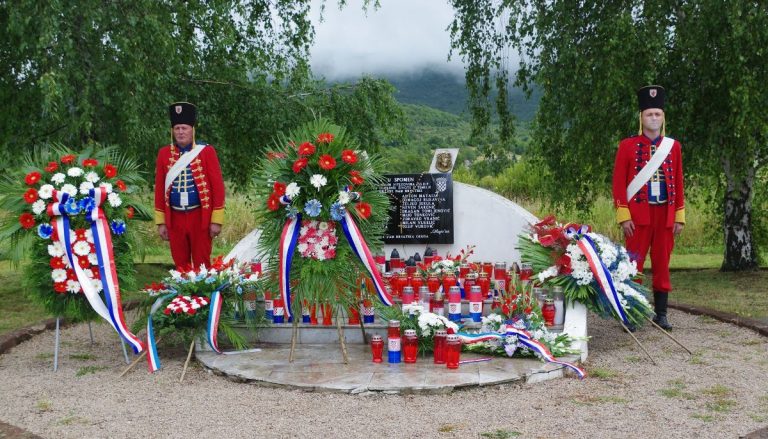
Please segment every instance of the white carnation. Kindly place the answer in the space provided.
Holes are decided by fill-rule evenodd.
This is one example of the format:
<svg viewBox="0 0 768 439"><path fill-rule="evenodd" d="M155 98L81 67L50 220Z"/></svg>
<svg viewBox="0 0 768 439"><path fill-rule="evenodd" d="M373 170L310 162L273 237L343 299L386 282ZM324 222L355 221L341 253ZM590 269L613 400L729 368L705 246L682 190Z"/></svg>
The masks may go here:
<svg viewBox="0 0 768 439"><path fill-rule="evenodd" d="M88 259L90 263L90 264L95 266L98 265L98 256L94 253L89 253L88 255Z"/></svg>
<svg viewBox="0 0 768 439"><path fill-rule="evenodd" d="M114 193L109 193L108 197L108 201L111 207L118 207L122 204L122 200L118 194L113 192Z"/></svg>
<svg viewBox="0 0 768 439"><path fill-rule="evenodd" d="M67 278L67 274L65 270L63 269L55 269L51 271L51 276L53 280L53 281L57 283L65 281Z"/></svg>
<svg viewBox="0 0 768 439"><path fill-rule="evenodd" d="M84 172L81 168L77 167L73 167L67 170L67 175L71 177L78 177L83 176Z"/></svg>
<svg viewBox="0 0 768 439"><path fill-rule="evenodd" d="M40 199L46 200L51 198L53 193L54 187L53 185L49 184L43 184L38 191L38 195Z"/></svg>
<svg viewBox="0 0 768 439"><path fill-rule="evenodd" d="M86 181L80 184L79 188L80 194L84 195L88 195L90 191L90 189L94 189L94 185L92 182Z"/></svg>
<svg viewBox="0 0 768 439"><path fill-rule="evenodd" d="M87 256L90 252L90 245L85 241L77 241L73 246L73 252L79 256Z"/></svg>
<svg viewBox="0 0 768 439"><path fill-rule="evenodd" d="M65 184L61 187L60 191L68 194L71 196L76 196L78 192L78 190L74 185L70 184Z"/></svg>
<svg viewBox="0 0 768 439"><path fill-rule="evenodd" d="M328 229L329 228L328 223L329 222L323 221L318 224L318 229L322 231L324 231ZM327 238L326 241L327 243Z"/></svg>
<svg viewBox="0 0 768 439"><path fill-rule="evenodd" d="M170 270L169 273L174 280L178 280L177 281L182 279L182 276L180 272L176 270Z"/></svg>
<svg viewBox="0 0 768 439"><path fill-rule="evenodd" d="M327 184L327 178L324 176L320 174L315 174L310 178L310 182L315 188L319 189L323 187Z"/></svg>
<svg viewBox="0 0 768 439"><path fill-rule="evenodd" d="M99 187L103 188L107 193L111 193L113 189L112 184L104 182L103 182L101 183L100 183Z"/></svg>
<svg viewBox="0 0 768 439"><path fill-rule="evenodd" d="M84 234L87 242L92 243L94 242L93 238L93 234L92 229L86 229Z"/></svg>
<svg viewBox="0 0 768 439"><path fill-rule="evenodd" d="M100 178L98 174L96 172L90 171L92 172L87 173L85 177L86 181L92 183L96 183L99 179Z"/></svg>
<svg viewBox="0 0 768 439"><path fill-rule="evenodd" d="M80 291L80 283L74 280L68 280L67 283L67 291L71 293L76 293Z"/></svg>
<svg viewBox="0 0 768 439"><path fill-rule="evenodd" d="M65 181L66 175L62 173L56 173L51 177L51 181L56 184L60 184L64 182Z"/></svg>
<svg viewBox="0 0 768 439"><path fill-rule="evenodd" d="M298 243L297 250L301 253L307 252L306 251L309 246L305 243L300 243L299 245Z"/></svg>
<svg viewBox="0 0 768 439"><path fill-rule="evenodd" d="M344 205L350 202L350 196L348 192L344 191L340 191L339 193L338 202L343 205Z"/></svg>
<svg viewBox="0 0 768 439"><path fill-rule="evenodd" d="M46 209L46 205L45 201L41 200L36 200L32 205L32 210L35 215L39 215L45 211Z"/></svg>
<svg viewBox="0 0 768 439"><path fill-rule="evenodd" d="M286 192L285 192L288 197L293 199L294 198L299 195L300 191L300 188L297 183L293 182L289 184L288 184L286 188Z"/></svg>
<svg viewBox="0 0 768 439"><path fill-rule="evenodd" d="M57 241L52 244L48 246L48 252L51 257L60 257L64 255L64 249L60 242L58 241Z"/></svg>

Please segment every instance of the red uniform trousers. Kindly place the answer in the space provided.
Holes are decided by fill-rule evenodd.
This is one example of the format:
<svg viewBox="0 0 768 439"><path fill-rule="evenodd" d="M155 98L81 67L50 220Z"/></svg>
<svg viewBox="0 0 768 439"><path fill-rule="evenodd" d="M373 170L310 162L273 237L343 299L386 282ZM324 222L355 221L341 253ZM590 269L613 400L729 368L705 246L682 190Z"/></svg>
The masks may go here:
<svg viewBox="0 0 768 439"><path fill-rule="evenodd" d="M171 254L177 270L184 272L199 269L201 263L210 268L210 258L212 247L212 241L209 231L202 226L202 208L197 208L190 211L178 211L171 209L171 226L168 230Z"/></svg>
<svg viewBox="0 0 768 439"><path fill-rule="evenodd" d="M652 285L654 291L668 293L671 289L669 266L670 259L674 244L673 228L666 226L668 204L650 205L650 225L640 226L636 224L633 236L626 238L626 247L631 259L636 259L638 271L642 272L645 259L650 246L652 269Z"/></svg>

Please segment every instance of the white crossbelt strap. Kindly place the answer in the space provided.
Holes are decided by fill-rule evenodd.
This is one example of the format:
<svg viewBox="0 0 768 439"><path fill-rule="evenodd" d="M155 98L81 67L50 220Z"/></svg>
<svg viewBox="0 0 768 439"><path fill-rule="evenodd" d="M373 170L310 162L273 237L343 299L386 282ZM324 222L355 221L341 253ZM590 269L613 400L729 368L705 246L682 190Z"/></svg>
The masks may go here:
<svg viewBox="0 0 768 439"><path fill-rule="evenodd" d="M164 185L164 191L168 190L172 183L185 168L205 149L207 145L196 144L189 152L182 154L178 161L173 165L166 175Z"/></svg>
<svg viewBox="0 0 768 439"><path fill-rule="evenodd" d="M633 179L627 187L627 201L629 202L632 198L640 189L644 185L645 185L652 176L661 165L671 150L674 143L674 139L668 137L664 137L651 159Z"/></svg>

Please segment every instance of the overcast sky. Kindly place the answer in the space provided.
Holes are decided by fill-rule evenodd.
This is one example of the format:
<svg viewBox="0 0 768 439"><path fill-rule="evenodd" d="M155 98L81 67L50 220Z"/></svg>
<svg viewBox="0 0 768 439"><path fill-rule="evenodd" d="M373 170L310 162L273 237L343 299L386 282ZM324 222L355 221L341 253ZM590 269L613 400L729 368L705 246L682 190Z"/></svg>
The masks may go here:
<svg viewBox="0 0 768 439"><path fill-rule="evenodd" d="M452 19L454 13L446 0L381 0L381 7L375 10L371 7L367 14L361 9L362 0L350 0L343 10L339 11L334 0L328 0L324 14L324 22L319 22L319 8L313 9L313 18L316 28L315 44L311 51L311 61L314 73L331 80L357 76L368 73L409 73L428 67L449 68L458 75L464 74L457 55L449 64L447 58L450 47L450 33L446 30Z"/></svg>

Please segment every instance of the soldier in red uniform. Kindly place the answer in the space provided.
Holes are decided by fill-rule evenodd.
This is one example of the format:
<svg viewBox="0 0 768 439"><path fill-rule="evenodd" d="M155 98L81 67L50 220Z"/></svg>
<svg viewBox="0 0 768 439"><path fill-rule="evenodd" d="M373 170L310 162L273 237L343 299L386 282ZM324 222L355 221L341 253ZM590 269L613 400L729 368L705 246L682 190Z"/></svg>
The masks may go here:
<svg viewBox="0 0 768 439"><path fill-rule="evenodd" d="M613 196L617 214L617 221L621 226L626 239L627 250L636 261L638 270L642 272L645 259L650 247L652 267L652 283L656 316L653 320L661 327L668 330L672 328L667 319L668 294L671 290L669 270L669 263L674 244L674 237L681 233L685 224L684 190L681 150L680 142L665 136L664 102L666 90L659 86L647 86L638 90L640 117L640 129L638 135L624 139L620 142L616 157L613 175Z"/></svg>
<svg viewBox="0 0 768 439"><path fill-rule="evenodd" d="M220 233L224 218L225 192L223 179L217 155L213 146L195 142L194 133L197 116L196 107L190 103L181 102L170 105L169 110L174 143L163 147L159 151L156 164L155 197L155 219L160 237L170 242L171 252L177 270L186 271L198 268L202 265L210 266L210 257L212 246L212 239Z"/></svg>

